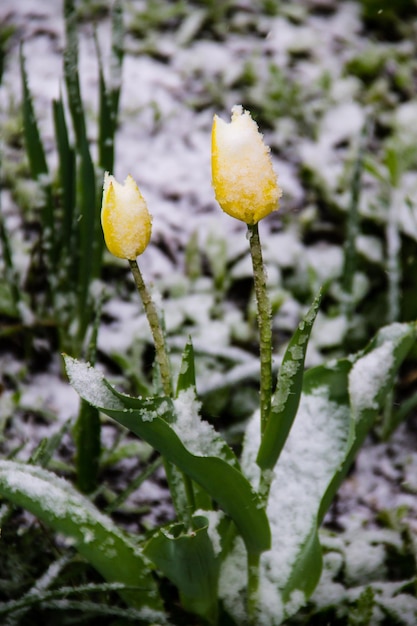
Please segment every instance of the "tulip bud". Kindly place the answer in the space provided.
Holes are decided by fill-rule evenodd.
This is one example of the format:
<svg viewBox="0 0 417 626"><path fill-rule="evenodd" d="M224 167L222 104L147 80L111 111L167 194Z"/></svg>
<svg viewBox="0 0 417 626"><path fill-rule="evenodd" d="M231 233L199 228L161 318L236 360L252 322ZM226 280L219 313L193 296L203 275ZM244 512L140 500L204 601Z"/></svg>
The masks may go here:
<svg viewBox="0 0 417 626"><path fill-rule="evenodd" d="M106 172L104 180L101 219L104 236L107 247L112 254L117 257L132 260L144 252L150 240L152 219L147 208L147 205L133 178L129 175L123 184L118 183L114 177Z"/></svg>
<svg viewBox="0 0 417 626"><path fill-rule="evenodd" d="M263 141L263 135L259 132L258 127L248 111L244 111L240 105L232 108L231 123L226 123L215 115L212 130L212 181L216 198L222 209L231 216L243 221L249 225L253 225L279 207L279 199L282 193L277 181L277 177L273 169L269 148Z"/></svg>

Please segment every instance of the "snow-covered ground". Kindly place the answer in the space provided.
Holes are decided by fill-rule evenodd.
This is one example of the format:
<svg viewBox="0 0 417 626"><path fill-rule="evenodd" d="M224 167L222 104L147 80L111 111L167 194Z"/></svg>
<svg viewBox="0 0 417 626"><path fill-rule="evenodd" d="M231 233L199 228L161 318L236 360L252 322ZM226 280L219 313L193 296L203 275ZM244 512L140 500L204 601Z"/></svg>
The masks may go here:
<svg viewBox="0 0 417 626"><path fill-rule="evenodd" d="M317 212L300 180L300 162L311 165L331 191L344 172L344 157L351 157L366 116L366 108L360 100L358 79L343 74L343 64L366 48L367 42L362 30L358 2L317 2L294 3L294 18L258 16L254 3L242 1L224 42L191 35L199 17L192 12L177 29L158 33L144 42L128 34L123 69L119 128L116 138L115 176L120 180L131 174L138 183L153 215L153 241L143 257L142 268L146 278L161 285L172 279L181 290L181 275L184 269L184 250L195 232L203 249L212 237L226 241L227 257L236 259L246 247L244 226L221 212L214 199L210 168L210 131L214 112L226 119L232 106L241 100L240 80L248 63L257 76L256 86L249 92L253 102L264 96L255 89L266 89L269 62L288 71L292 66L295 78L311 96L307 115L320 120L317 137L301 136L287 111L282 121L265 130L265 139L272 146L274 163L283 192L281 212L261 225L271 285L290 264L314 270L318 281L340 274L342 248L327 241L305 248L292 219L286 232L281 229L281 218L300 212L307 224ZM327 521L349 531L375 525L379 513L405 507L404 521L417 533L417 423L415 419L401 425L387 444L369 440L358 456L354 469L342 486ZM0 7L0 22L16 25L1 87L0 113L3 123L21 100L18 51L21 40L35 106L51 164L55 162L51 101L58 97L63 84L62 55L64 34L61 3L44 0L3 0ZM52 416L50 421L41 423L25 421L10 428L11 442L26 441L28 450L77 413L78 400L74 391L62 380L58 356L46 371L22 378L19 412L40 410ZM179 327L186 316L200 316L198 340L208 349L227 349L231 336L205 315L211 304L203 287L192 297L166 304L167 329ZM136 334L147 331L145 321L138 314L139 304L136 300L120 302L114 294L104 307L112 322L100 331L99 344L103 351L128 347ZM80 27L80 70L92 144L96 139L97 94L97 64L92 25L88 21ZM310 365L320 360L320 349L337 345L344 331L344 319L317 319L316 339L308 358ZM7 189L2 193L2 207L12 239L19 242L21 217ZM280 330L294 327L301 310L296 301L289 299L280 311ZM4 376L20 372L22 365L11 361L9 353L0 354L0 372ZM101 18L98 24L99 40L106 60L109 46L109 20ZM155 481L155 496L146 484L134 498L138 501L164 500ZM0 396L0 420L6 418L14 401L7 390ZM131 24L146 2L131 2L124 19ZM250 275L247 258L234 266L235 277ZM227 309L232 325L245 327L240 313ZM25 267L24 244L17 259L18 267ZM377 241L368 255L380 258ZM318 84L326 75L330 86L319 89ZM104 427L104 437L115 436L110 426ZM339 202L344 209L349 200L340 193ZM155 48L157 55L143 52L147 45ZM316 7L307 20L306 7ZM200 385L210 387L210 381L200 380Z"/></svg>

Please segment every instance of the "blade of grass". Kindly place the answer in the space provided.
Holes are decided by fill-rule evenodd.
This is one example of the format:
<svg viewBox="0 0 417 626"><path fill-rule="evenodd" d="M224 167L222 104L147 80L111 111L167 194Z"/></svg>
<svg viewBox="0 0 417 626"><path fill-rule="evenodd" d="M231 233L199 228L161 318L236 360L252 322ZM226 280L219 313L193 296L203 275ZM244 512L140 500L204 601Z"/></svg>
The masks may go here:
<svg viewBox="0 0 417 626"><path fill-rule="evenodd" d="M89 288L92 280L100 275L102 243L103 235L98 232L98 217L95 172L87 140L83 139L81 150L81 160L79 170L79 187L78 192L79 196L80 216L78 223L79 227L78 288L78 318L79 322L78 339L82 341L91 318L91 303L89 299Z"/></svg>
<svg viewBox="0 0 417 626"><path fill-rule="evenodd" d="M97 36L95 31L95 40L99 69L99 100L100 104L99 119L99 139L98 143L99 153L99 164L105 171L113 172L114 168L114 152L115 134L117 126L118 112L121 84L121 76L124 51L123 47L124 31L122 3L118 0L113 5L111 14L112 26L112 42L110 64L110 85L106 84L103 67L102 56Z"/></svg>
<svg viewBox="0 0 417 626"><path fill-rule="evenodd" d="M86 133L86 126L79 79L77 18L74 0L64 0L64 17L65 23L66 43L64 51L64 74L68 97L68 102L73 124L76 140L78 150L81 150L84 142L87 138Z"/></svg>
<svg viewBox="0 0 417 626"><path fill-rule="evenodd" d="M19 280L14 266L12 252L8 234L3 216L1 200L1 185L0 188L0 239L3 256L5 278L10 290L10 294L12 299L12 303L16 316L19 316L19 306L21 299L20 293L18 288ZM2 172L1 149L0 152L0 185L2 180Z"/></svg>
<svg viewBox="0 0 417 626"><path fill-rule="evenodd" d="M353 296L354 279L357 263L357 253L356 244L359 231L359 203L362 186L362 177L364 166L364 159L366 144L366 140L369 134L368 124L365 124L362 130L357 155L354 166L351 184L351 195L350 202L347 214L346 231L346 237L344 247L344 262L342 287L345 299L344 302L344 311L347 317L348 325L352 322L353 309L354 305Z"/></svg>
<svg viewBox="0 0 417 626"><path fill-rule="evenodd" d="M76 157L74 149L70 144L62 96L61 99L53 101L53 115L59 162L59 170L60 196L63 211L63 215L59 233L57 233L57 244L63 252L65 249L67 255L73 256L72 251L76 249L75 232L76 177ZM69 256L65 257L65 253L60 257L66 265L67 270L65 273L67 283L66 287L68 291L72 291L76 288L74 272L69 271L68 262ZM71 265L75 265L72 261Z"/></svg>
<svg viewBox="0 0 417 626"><path fill-rule="evenodd" d="M44 148L39 131L31 93L29 87L23 52L23 45L20 48L20 67L23 92L23 121L25 144L32 178L40 184L44 193L44 201L41 214L42 230L42 237L43 249L46 254L46 258L49 262L49 266L53 268L55 261L55 238L54 234L55 228L51 185L49 179L49 171Z"/></svg>
<svg viewBox="0 0 417 626"><path fill-rule="evenodd" d="M278 460L289 434L297 412L301 396L304 372L304 362L311 331L321 303L322 295L322 290L320 290L307 313L300 323L289 343L280 366L276 388L273 398L271 411L257 456L257 463L262 470L273 470Z"/></svg>
<svg viewBox="0 0 417 626"><path fill-rule="evenodd" d="M98 487L98 478L100 466L101 446L101 424L99 412L97 408L92 406L83 400L81 400L80 408L76 424L74 430L74 435L76 447L76 465L77 485L81 492L88 494L93 492ZM97 349L97 340L100 321L103 298L100 298L97 306L89 345L87 353L87 360L95 365Z"/></svg>

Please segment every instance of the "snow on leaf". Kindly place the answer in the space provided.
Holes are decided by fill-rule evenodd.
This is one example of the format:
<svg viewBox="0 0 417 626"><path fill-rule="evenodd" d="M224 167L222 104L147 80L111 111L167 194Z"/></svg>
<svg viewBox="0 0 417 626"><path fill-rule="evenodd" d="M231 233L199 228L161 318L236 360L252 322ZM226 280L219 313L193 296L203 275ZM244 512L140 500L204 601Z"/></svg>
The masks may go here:
<svg viewBox="0 0 417 626"><path fill-rule="evenodd" d="M124 405L112 392L110 388L106 389L108 384L101 372L94 368L89 363L84 363L66 355L64 357L67 373L71 384L80 395L84 399L93 406L98 408L103 407L116 410L124 410Z"/></svg>

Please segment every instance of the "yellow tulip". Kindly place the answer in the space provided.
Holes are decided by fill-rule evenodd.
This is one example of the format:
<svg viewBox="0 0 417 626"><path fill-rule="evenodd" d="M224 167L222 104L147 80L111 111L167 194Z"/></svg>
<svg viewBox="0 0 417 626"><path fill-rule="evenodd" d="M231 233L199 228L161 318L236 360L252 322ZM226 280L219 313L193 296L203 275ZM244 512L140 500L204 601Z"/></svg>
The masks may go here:
<svg viewBox="0 0 417 626"><path fill-rule="evenodd" d="M226 123L215 114L212 131L212 181L217 201L225 212L249 225L253 225L279 207L279 199L282 193L277 181L277 176L273 169L269 147L263 142L263 135L259 132L258 127L248 111L243 111L242 106L237 105L232 108L231 123Z"/></svg>
<svg viewBox="0 0 417 626"><path fill-rule="evenodd" d="M145 250L150 240L152 220L145 201L134 179L129 175L123 184L117 182L115 178L106 172L104 180L101 216L101 220L105 241L108 249L116 257L133 260Z"/></svg>

